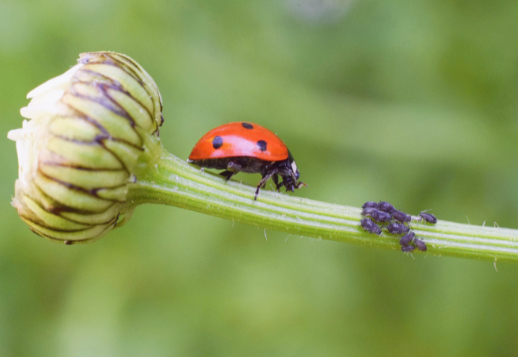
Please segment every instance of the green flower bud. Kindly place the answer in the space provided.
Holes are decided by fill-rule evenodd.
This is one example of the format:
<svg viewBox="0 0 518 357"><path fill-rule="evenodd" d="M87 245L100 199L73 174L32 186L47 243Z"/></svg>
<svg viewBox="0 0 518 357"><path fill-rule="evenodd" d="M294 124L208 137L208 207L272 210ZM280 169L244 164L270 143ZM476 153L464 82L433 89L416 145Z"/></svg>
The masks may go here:
<svg viewBox="0 0 518 357"><path fill-rule="evenodd" d="M144 151L145 135L158 136L159 128L163 121L160 93L151 76L138 64L127 56L110 52L82 53L77 64L65 73L44 83L29 93L30 104L21 110L21 116L31 120L23 122L23 128L10 131L7 137L16 141L19 163L19 177L15 185L15 196L12 203L21 217L36 234L69 244L97 239L114 227L119 226L129 219L134 206L125 205L128 184L137 180L133 174L139 155Z"/></svg>

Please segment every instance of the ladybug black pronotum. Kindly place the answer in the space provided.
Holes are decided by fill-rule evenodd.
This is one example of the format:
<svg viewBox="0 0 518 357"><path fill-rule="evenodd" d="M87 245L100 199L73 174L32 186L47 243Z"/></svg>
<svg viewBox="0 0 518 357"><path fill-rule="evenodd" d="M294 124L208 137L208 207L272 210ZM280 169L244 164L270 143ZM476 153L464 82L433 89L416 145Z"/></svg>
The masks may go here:
<svg viewBox="0 0 518 357"><path fill-rule="evenodd" d="M245 122L234 122L214 128L203 136L194 147L189 157L188 162L201 167L223 170L220 174L227 180L239 172L252 173L260 173L262 178L257 187L254 198L256 201L260 188L264 187L268 179L272 178L278 191L283 185L288 192L306 185L298 180L300 175L293 157L284 143L272 132L256 124ZM283 180L279 183L279 175Z"/></svg>

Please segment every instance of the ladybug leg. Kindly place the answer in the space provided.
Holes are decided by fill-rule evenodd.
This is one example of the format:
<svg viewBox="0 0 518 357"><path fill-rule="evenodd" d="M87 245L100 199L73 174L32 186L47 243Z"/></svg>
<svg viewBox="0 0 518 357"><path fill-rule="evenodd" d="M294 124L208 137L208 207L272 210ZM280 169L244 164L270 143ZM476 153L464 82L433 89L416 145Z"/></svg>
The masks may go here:
<svg viewBox="0 0 518 357"><path fill-rule="evenodd" d="M279 193L280 190L280 187L282 187L282 183L279 183L279 179L278 174L273 174L272 176L272 180L273 180L276 187L276 189Z"/></svg>
<svg viewBox="0 0 518 357"><path fill-rule="evenodd" d="M230 161L227 166L227 170L224 171L219 174L224 177L225 177L226 182L227 181L236 174L242 170L242 166L232 161Z"/></svg>
<svg viewBox="0 0 518 357"><path fill-rule="evenodd" d="M218 174L224 177L226 181L230 180L231 177L237 173L231 171L226 170Z"/></svg>
<svg viewBox="0 0 518 357"><path fill-rule="evenodd" d="M263 188L268 180L269 179L275 174L277 173L277 170L271 170L273 171L266 173L268 174L263 174L263 178L262 179L259 183L256 190L254 198L254 200L257 200L257 197L259 193L260 188Z"/></svg>

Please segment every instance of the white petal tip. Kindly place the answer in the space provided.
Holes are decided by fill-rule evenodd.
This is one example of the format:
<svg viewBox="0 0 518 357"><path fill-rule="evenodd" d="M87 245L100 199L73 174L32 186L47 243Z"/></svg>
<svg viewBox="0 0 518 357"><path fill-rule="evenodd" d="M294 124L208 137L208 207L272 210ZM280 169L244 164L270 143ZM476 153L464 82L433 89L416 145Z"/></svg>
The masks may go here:
<svg viewBox="0 0 518 357"><path fill-rule="evenodd" d="M60 86L68 84L70 79L79 68L83 66L83 64L77 64L61 75L53 78L42 84L31 91L27 95L27 99L30 99L41 94L53 89L59 88Z"/></svg>
<svg viewBox="0 0 518 357"><path fill-rule="evenodd" d="M25 131L21 128L17 129L15 129L8 132L7 136L9 140L16 141L22 139L24 135L23 131Z"/></svg>

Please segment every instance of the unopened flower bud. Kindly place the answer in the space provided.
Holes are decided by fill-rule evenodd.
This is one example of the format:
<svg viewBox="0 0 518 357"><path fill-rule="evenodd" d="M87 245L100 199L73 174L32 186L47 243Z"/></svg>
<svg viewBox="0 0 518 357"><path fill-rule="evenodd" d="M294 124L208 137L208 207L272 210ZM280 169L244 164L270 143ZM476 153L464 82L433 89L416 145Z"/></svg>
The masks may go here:
<svg viewBox="0 0 518 357"><path fill-rule="evenodd" d="M136 180L133 174L139 155L143 152L145 135L158 135L158 128L162 124L161 101L157 86L149 74L138 64L127 56L110 52L82 53L77 64L65 73L44 83L28 94L31 101L27 107L21 109L21 116L31 120L23 122L23 128L10 131L7 137L16 141L19 163L19 177L15 185L15 196L12 203L21 217L33 231L42 236L67 243L92 240L100 237L112 228L125 222L134 208L125 205L128 184Z"/></svg>

